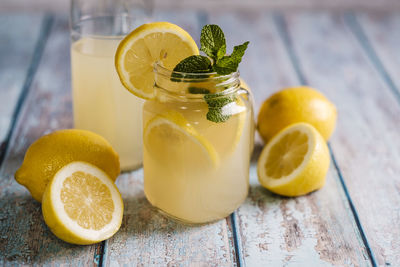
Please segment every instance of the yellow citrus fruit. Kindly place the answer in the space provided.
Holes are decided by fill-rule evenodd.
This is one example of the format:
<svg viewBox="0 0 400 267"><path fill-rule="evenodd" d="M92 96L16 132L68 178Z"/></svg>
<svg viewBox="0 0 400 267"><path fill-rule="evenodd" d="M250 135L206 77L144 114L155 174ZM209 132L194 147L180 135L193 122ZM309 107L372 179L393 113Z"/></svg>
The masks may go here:
<svg viewBox="0 0 400 267"><path fill-rule="evenodd" d="M99 242L109 238L117 232L121 225L123 213L123 202L120 194L112 179L107 174L97 167L91 164L85 162L75 161L66 165L57 172L52 180L46 188L43 198L42 207L42 212L46 223L52 232L59 238L67 242L75 244L91 244Z"/></svg>
<svg viewBox="0 0 400 267"><path fill-rule="evenodd" d="M67 129L53 132L38 139L28 148L23 162L20 168L16 171L15 176L16 181L27 188L35 200L42 202L42 196L47 185L51 180L57 171L72 161L86 161L102 169L112 180L116 179L120 172L120 167L118 155L109 143L102 137L90 131L74 129Z"/></svg>
<svg viewBox="0 0 400 267"><path fill-rule="evenodd" d="M325 183L325 179L330 163L330 157L328 148L324 139L321 135L312 125L305 123L296 123L284 129L275 136L271 140L263 149L259 158L257 169L259 181L266 188L274 193L286 196L300 196L321 188Z"/></svg>
<svg viewBox="0 0 400 267"><path fill-rule="evenodd" d="M261 136L266 143L276 134L281 130L293 123L304 122L311 124L317 129L326 140L328 140L332 134L336 125L337 113L335 105L328 100L323 94L309 87L302 86L302 87L287 88L274 94L267 99L262 105L258 115L258 122L257 127Z"/></svg>
<svg viewBox="0 0 400 267"><path fill-rule="evenodd" d="M132 93L139 97L147 99L154 98L154 91L153 87L154 83L154 64L157 63L168 69L172 70L181 60L189 56L199 54L198 47L190 35L185 30L174 24L167 22L152 22L154 23L144 24L137 28L122 40L116 52L115 59L115 64L117 72L123 85Z"/></svg>
<svg viewBox="0 0 400 267"><path fill-rule="evenodd" d="M219 162L219 156L215 149L209 141L197 132L195 128L189 123L181 113L174 111L168 111L161 115L158 115L151 119L146 125L144 132L144 142L145 148L149 151L152 156L157 158L159 163L166 162L170 164L172 157L177 165L181 165L185 162L185 168L190 170L199 166L202 168L212 167L213 168L218 166ZM189 157L187 156L189 152L194 157Z"/></svg>

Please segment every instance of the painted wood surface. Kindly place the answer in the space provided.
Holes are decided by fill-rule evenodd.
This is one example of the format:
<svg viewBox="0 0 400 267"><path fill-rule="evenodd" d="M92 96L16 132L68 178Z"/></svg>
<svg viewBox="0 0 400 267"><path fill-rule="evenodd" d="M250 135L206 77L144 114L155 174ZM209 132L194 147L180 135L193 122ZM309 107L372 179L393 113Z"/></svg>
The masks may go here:
<svg viewBox="0 0 400 267"><path fill-rule="evenodd" d="M130 2L148 2L157 8L179 9L182 8L191 8L207 10L241 10L278 9L291 9L295 10L304 9L331 9L329 10L358 9L386 10L400 9L400 2L397 0L336 0L335 1L329 0L251 0L242 1L244 0L205 0L201 1L195 0L138 0ZM38 0L34 1L26 0L2 0L2 4L0 7L0 11L41 11L45 10L47 11L68 12L69 6L69 1L61 0Z"/></svg>
<svg viewBox="0 0 400 267"><path fill-rule="evenodd" d="M332 163L328 173L327 182L324 188L307 196L296 198L284 198L273 194L261 187L257 179L256 165L262 142L258 142L250 171L250 180L251 186L249 196L244 204L240 207L236 213L244 264L248 266L326 266L339 265L370 266L369 258L348 205L346 197L341 186L337 172ZM236 45L249 39L250 45L241 66L241 75L249 84L254 94L255 100L256 113L264 100L272 93L288 86L296 86L301 84L292 65L283 40L281 30L273 13L258 13L210 14L208 21L222 26L230 43Z"/></svg>
<svg viewBox="0 0 400 267"><path fill-rule="evenodd" d="M399 138L400 128L400 104L379 71L379 67L371 59L364 49L362 42L355 31L351 16L323 13L306 13L296 14L292 13L285 16L289 36L296 55L303 79L323 92L337 105L339 116L337 128L330 145L336 157L336 161L354 204L357 214L373 252L379 265L394 266L400 265L400 216L399 210L400 202L399 186L400 180L400 142ZM385 34L390 35L387 29L381 29ZM398 30L399 24L393 28Z"/></svg>
<svg viewBox="0 0 400 267"><path fill-rule="evenodd" d="M13 174L22 162L25 151L32 142L44 134L55 129L72 127L70 85L69 56L69 44L68 23L65 16L64 19L55 21L52 25L50 34L42 57L25 103L20 113L18 121L13 133L8 152L0 170L0 219L1 223L0 234L0 265L24 264L43 265L66 265L81 266L94 265L99 259L100 245L89 246L76 246L68 244L58 239L49 231L42 218L40 203L36 202L25 188L15 182Z"/></svg>
<svg viewBox="0 0 400 267"><path fill-rule="evenodd" d="M138 265L175 266L231 266L237 264L229 221L229 217L225 220L221 220L215 223L196 227L185 226L165 218L152 208L144 196L143 187L143 172L141 170L122 175L117 181L117 185L121 192L125 205L124 217L122 226L118 233L106 242L104 262L108 266L124 265L128 264L134 266ZM157 21L168 21L180 25L192 35L198 41L200 35L202 15L194 12L189 13L155 12L153 19Z"/></svg>
<svg viewBox="0 0 400 267"><path fill-rule="evenodd" d="M350 15L350 22L352 27L356 32L358 38L362 44L365 52L376 67L381 76L385 81L387 85L392 91L396 98L400 101L400 29L400 12L369 12L367 13L360 13L356 15Z"/></svg>
<svg viewBox="0 0 400 267"><path fill-rule="evenodd" d="M0 33L1 37L0 48L0 98L1 102L0 109L0 150L6 146L7 136L13 120L14 111L21 94L29 84L29 77L33 70L34 66L37 62L37 56L34 57L35 52L39 54L42 45L39 41L39 35L43 27L44 15L39 15L8 14L0 16Z"/></svg>
<svg viewBox="0 0 400 267"><path fill-rule="evenodd" d="M124 174L116 181L125 201L125 212L122 227L116 235L104 243L92 246L75 246L64 243L51 234L42 219L40 205L31 198L27 190L14 181L13 174L21 163L26 149L35 139L52 130L72 127L72 117L70 87L69 38L66 16L47 21L51 33L43 42L43 54L31 68L14 66L20 81L6 80L9 84L30 85L13 128L8 151L0 170L0 265L92 265L117 266L121 265L270 266L370 266L376 262L380 265L400 266L400 232L399 193L400 153L399 133L400 123L400 107L396 92L399 82L398 34L395 30L400 28L399 15L351 14L320 12L286 12L282 17L279 13L244 11L229 13L213 12L185 13L168 11L154 13L154 19L172 21L182 26L198 39L201 26L206 23L217 23L222 26L231 45L248 40L252 43L241 66L241 75L251 87L255 95L256 112L267 95L283 87L307 83L321 90L337 105L339 113L338 127L331 141L331 147L336 164L331 164L326 185L322 190L300 198L283 198L270 193L258 184L255 165L262 144L258 137L251 170L251 191L246 201L232 216L213 224L195 227L181 225L164 218L152 209L143 194L142 170ZM38 42L33 29L29 40L18 51L32 59L32 49ZM30 73L34 75L32 84L25 82ZM16 101L7 104L14 111ZM0 64L0 69L8 71L7 65ZM8 28L0 26L0 34ZM370 42L366 46L363 33ZM40 31L38 26L35 33L40 37ZM2 42L0 56L4 54ZM11 59L19 55L6 55ZM5 89L0 87L0 97ZM0 98L2 105L5 98Z"/></svg>

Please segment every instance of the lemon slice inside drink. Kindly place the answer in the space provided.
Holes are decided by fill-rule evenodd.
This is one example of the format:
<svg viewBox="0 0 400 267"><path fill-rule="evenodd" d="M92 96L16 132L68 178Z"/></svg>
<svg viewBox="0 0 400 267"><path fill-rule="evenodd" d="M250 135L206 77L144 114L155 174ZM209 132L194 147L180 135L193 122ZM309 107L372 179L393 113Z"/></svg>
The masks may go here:
<svg viewBox="0 0 400 267"><path fill-rule="evenodd" d="M137 96L142 98L149 99L154 98L154 88L153 90L154 80L153 67L156 62L168 69L172 70L180 61L189 56L199 54L198 48L195 42L188 33L177 25L167 22L153 22L155 23L144 24L137 28L122 40L116 52L115 59L115 64L117 72L123 85L131 92Z"/></svg>
<svg viewBox="0 0 400 267"><path fill-rule="evenodd" d="M298 123L287 127L277 134L264 148L258 160L258 177L261 184L266 188L275 193L286 196L297 196L306 194L322 187L325 183L325 179L330 163L330 158L328 148L324 139L318 131L312 126L306 123Z"/></svg>
<svg viewBox="0 0 400 267"><path fill-rule="evenodd" d="M123 202L120 193L115 185L105 172L93 165L85 162L76 161L66 165L56 173L50 184L46 188L42 202L42 211L46 223L54 234L59 238L67 242L75 244L91 244L99 242L109 238L119 229L122 221L123 211Z"/></svg>
<svg viewBox="0 0 400 267"><path fill-rule="evenodd" d="M144 131L144 141L145 147L154 158L161 164L166 164L170 167L176 165L176 168L184 168L192 171L196 169L209 168L216 168L219 164L219 157L215 149L209 141L197 132L195 128L189 123L181 113L174 111L168 111L151 119L147 124Z"/></svg>

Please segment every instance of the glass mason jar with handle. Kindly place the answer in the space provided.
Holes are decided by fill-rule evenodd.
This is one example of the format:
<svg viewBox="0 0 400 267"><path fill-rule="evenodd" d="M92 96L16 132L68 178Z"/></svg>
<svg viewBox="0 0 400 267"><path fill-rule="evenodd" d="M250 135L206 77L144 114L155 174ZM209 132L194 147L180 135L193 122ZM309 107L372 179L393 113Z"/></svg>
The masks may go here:
<svg viewBox="0 0 400 267"><path fill-rule="evenodd" d="M114 66L114 56L119 43L127 33L148 20L151 9L145 0L72 0L70 21L71 29L71 57L74 127L89 130L100 134L110 142L119 155L122 170L129 170L139 167L142 163L142 112L143 100L134 96L123 87L119 79Z"/></svg>
<svg viewBox="0 0 400 267"><path fill-rule="evenodd" d="M214 73L203 74L176 73L156 64L155 69L155 86L156 97L145 102L143 109L144 171L144 189L146 197L153 206L169 216L186 223L204 223L224 218L234 211L246 198L249 186L249 172L250 156L253 145L254 125L252 104L249 92L240 87L239 72L217 77Z"/></svg>

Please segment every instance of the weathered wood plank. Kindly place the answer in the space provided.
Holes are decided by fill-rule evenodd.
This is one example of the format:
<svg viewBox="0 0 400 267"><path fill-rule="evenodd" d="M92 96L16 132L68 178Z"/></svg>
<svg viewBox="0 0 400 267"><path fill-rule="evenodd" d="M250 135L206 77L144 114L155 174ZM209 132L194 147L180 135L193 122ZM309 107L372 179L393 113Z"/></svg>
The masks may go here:
<svg viewBox="0 0 400 267"><path fill-rule="evenodd" d="M155 0L151 3L158 8L178 9L179 8L190 8L208 10L221 10L244 9L249 10L272 9L291 9L295 10L304 9L332 9L336 10L351 9L391 10L395 9L400 10L400 3L396 0L337 0L333 1L329 0L282 0L278 1L272 0L249 0L245 1L239 0L205 0L201 1L193 0ZM0 11L19 11L22 9L32 11L41 11L46 10L50 11L67 12L69 7L68 1L58 0L38 0L34 1L24 0L2 0L2 4L0 7ZM147 0L141 0L145 1L151 2Z"/></svg>
<svg viewBox="0 0 400 267"><path fill-rule="evenodd" d="M299 59L304 76L309 83L322 91L337 105L339 116L336 132L331 141L331 146L356 209L370 246L375 255L379 265L396 266L400 265L400 215L399 211L400 201L399 189L400 185L400 142L399 138L400 126L400 107L392 92L380 75L374 64L370 60L355 36L351 25L345 23L345 19L338 14L308 13L300 14L287 14L286 19L293 46ZM390 35L389 29L382 28L386 35Z"/></svg>
<svg viewBox="0 0 400 267"><path fill-rule="evenodd" d="M153 209L146 199L143 192L143 171L139 170L134 172L123 174L116 183L123 197L125 206L123 223L118 233L106 242L104 261L106 266L120 266L124 265L143 266L231 266L236 264L233 246L232 235L229 225L229 218L207 225L191 227L180 224L166 218ZM159 12L155 11L153 20L163 20L178 24L190 33L195 39L199 39L201 27L197 21L202 19L194 12Z"/></svg>
<svg viewBox="0 0 400 267"><path fill-rule="evenodd" d="M399 29L400 25L400 12L370 12L368 13L358 13L358 16L349 15L349 17L353 19L348 20L351 25L353 32L357 32L358 38L362 42L364 49L388 85L393 91L394 95L400 100L400 54L399 50L400 46L400 33Z"/></svg>
<svg viewBox="0 0 400 267"><path fill-rule="evenodd" d="M36 62L32 62L34 58L33 55L35 51L40 50L39 35L43 26L44 15L1 14L0 17L0 34L1 38L0 47L0 133L0 149L5 146L5 142L13 120L13 114L19 98L29 75Z"/></svg>
<svg viewBox="0 0 400 267"><path fill-rule="evenodd" d="M288 265L303 266L324 266L339 265L370 266L369 260L339 180L337 173L332 164L327 177L327 183L324 188L307 196L295 198L284 198L273 194L261 187L257 180L256 165L261 146L259 141L254 155L250 174L250 193L248 198L236 213L239 228L243 259L244 263L248 266L284 266ZM211 13L209 22L219 24L225 32L229 43L234 46L249 39L250 44L240 68L242 76L250 86L254 93L257 113L262 102L273 92L287 86L294 86L300 83L296 75L273 18L272 14L254 13L235 13L231 14ZM307 39L308 35L302 35L297 38Z"/></svg>
<svg viewBox="0 0 400 267"><path fill-rule="evenodd" d="M13 175L15 171L21 163L26 149L35 139L52 130L63 128L68 128L72 126L70 86L69 43L69 34L67 18L56 20L51 30L38 70L16 126L4 163L0 171L0 219L1 223L0 234L0 265L19 265L23 264L46 265L69 265L80 266L95 265L97 245L89 246L76 246L68 244L58 239L49 231L42 218L40 204L33 199L25 188L15 182Z"/></svg>

